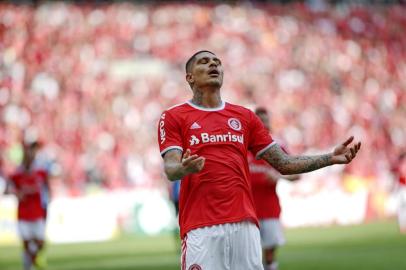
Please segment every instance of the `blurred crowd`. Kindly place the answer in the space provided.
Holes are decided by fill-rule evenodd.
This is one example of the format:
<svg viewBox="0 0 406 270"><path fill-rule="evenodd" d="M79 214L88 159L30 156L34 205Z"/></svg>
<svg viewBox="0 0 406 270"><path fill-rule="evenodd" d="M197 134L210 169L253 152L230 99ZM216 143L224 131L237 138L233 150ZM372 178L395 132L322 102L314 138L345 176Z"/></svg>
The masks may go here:
<svg viewBox="0 0 406 270"><path fill-rule="evenodd" d="M37 6L0 4L0 171L6 174L13 170L21 158L21 141L26 140L38 140L43 143L42 153L45 164L53 174L53 194L75 196L97 189L111 189L135 187L157 187L163 185L162 163L156 140L156 125L161 112L166 108L189 99L192 95L185 80L184 64L189 56L199 49L210 49L222 59L225 70L225 81L222 91L224 100L253 108L258 105L267 107L272 113L274 137L284 138L292 153L315 153L328 150L351 134L363 142L362 149L357 160L345 168L345 173L378 181L386 179L400 154L406 150L406 7L394 5L386 6L311 6L303 4L275 5L248 4L236 5L159 4L149 5L136 5L125 3L93 6L62 3L48 3Z"/></svg>

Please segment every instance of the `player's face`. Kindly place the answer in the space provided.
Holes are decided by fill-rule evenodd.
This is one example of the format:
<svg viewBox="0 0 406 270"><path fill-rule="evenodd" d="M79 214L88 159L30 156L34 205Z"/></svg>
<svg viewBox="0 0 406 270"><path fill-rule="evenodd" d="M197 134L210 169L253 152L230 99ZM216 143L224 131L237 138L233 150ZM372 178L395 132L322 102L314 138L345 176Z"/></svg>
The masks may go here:
<svg viewBox="0 0 406 270"><path fill-rule="evenodd" d="M208 52L203 52L194 57L196 58L193 64L190 72L187 76L188 83L193 83L194 87L201 88L207 86L221 87L223 80L223 69L222 64L219 58L215 55Z"/></svg>
<svg viewBox="0 0 406 270"><path fill-rule="evenodd" d="M269 131L271 127L270 126L270 122L269 115L265 113L259 113L258 116L264 125L266 129L267 128Z"/></svg>
<svg viewBox="0 0 406 270"><path fill-rule="evenodd" d="M24 149L24 157L25 161L27 164L31 164L34 160L36 156L37 151L37 147L27 146L25 146Z"/></svg>

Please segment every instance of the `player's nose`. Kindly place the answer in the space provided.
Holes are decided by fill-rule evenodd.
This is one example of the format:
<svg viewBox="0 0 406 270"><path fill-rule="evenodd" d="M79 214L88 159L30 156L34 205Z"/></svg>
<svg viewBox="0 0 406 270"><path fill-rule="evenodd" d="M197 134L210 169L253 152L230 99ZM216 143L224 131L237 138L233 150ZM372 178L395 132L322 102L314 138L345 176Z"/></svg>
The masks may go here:
<svg viewBox="0 0 406 270"><path fill-rule="evenodd" d="M218 65L218 63L213 59L211 59L209 63L209 67L217 67Z"/></svg>

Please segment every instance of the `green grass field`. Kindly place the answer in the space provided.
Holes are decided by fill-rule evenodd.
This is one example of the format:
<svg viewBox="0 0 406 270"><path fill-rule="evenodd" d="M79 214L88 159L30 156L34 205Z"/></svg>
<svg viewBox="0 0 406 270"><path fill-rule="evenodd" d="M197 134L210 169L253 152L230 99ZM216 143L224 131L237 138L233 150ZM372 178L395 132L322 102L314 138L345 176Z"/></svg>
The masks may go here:
<svg viewBox="0 0 406 270"><path fill-rule="evenodd" d="M281 270L312 270L325 269L334 270L338 269L353 270L397 270L406 269L406 235L399 234L396 224L393 220L357 226L291 229L286 231L287 243L278 253ZM48 270L114 270L179 270L179 256L173 239L170 235L151 238L136 238L132 237L122 238L110 242L96 243L56 245L50 245L48 251L49 265ZM12 247L0 247L0 270L20 270L20 247L14 246Z"/></svg>

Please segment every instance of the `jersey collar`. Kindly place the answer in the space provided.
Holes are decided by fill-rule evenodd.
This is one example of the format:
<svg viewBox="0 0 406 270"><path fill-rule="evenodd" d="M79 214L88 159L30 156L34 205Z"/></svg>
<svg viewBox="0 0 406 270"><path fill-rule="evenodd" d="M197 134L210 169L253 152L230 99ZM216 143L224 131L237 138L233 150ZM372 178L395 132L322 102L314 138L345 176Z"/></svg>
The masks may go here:
<svg viewBox="0 0 406 270"><path fill-rule="evenodd" d="M190 101L185 102L192 107L199 110L206 111L219 111L224 109L225 107L225 102L223 101L221 101L221 105L219 107L213 108L207 108L199 106L194 104Z"/></svg>

